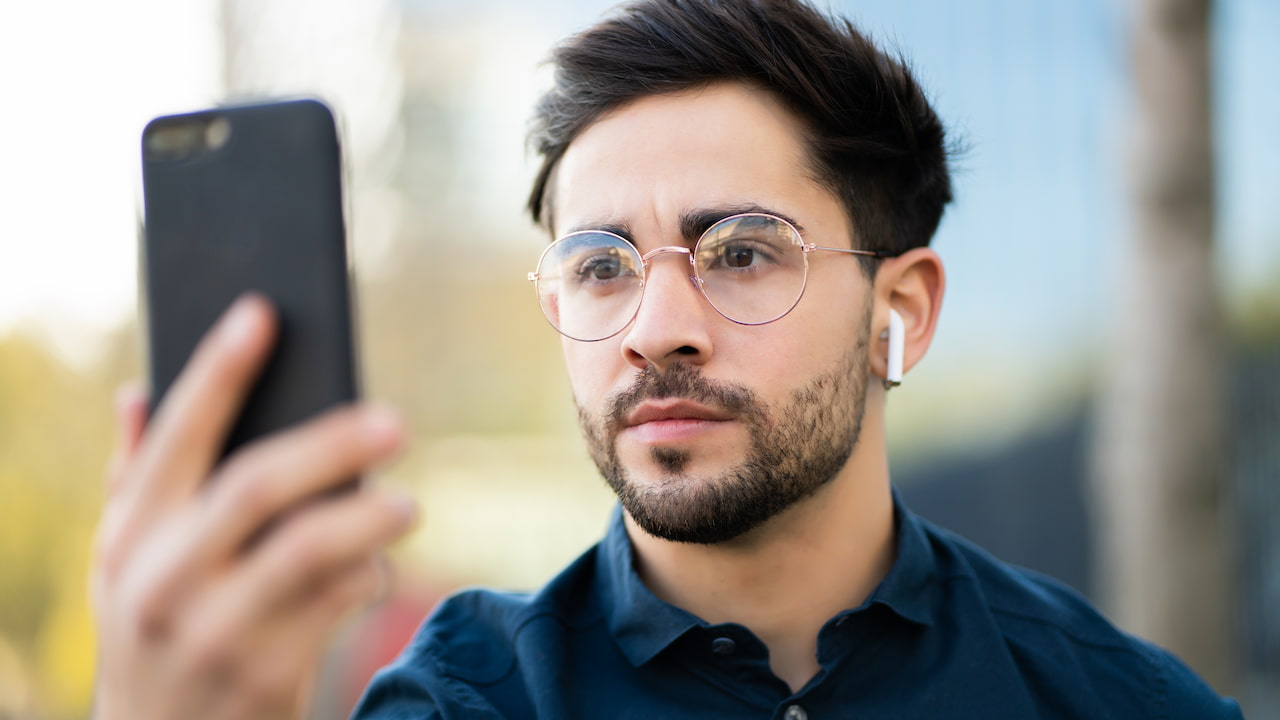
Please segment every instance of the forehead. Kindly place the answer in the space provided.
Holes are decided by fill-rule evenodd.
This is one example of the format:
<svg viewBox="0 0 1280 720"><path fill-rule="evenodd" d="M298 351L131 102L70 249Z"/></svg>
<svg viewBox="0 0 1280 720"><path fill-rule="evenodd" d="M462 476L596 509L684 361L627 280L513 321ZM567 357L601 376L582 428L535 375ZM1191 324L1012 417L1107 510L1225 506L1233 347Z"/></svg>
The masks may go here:
<svg viewBox="0 0 1280 720"><path fill-rule="evenodd" d="M804 207L835 202L835 198L812 178L802 122L769 93L743 84L722 84L686 91L643 97L613 110L585 129L572 141L561 160L554 179L554 233L570 228L620 222L662 233L674 229L680 215L700 208L749 205L773 208L803 220Z"/></svg>

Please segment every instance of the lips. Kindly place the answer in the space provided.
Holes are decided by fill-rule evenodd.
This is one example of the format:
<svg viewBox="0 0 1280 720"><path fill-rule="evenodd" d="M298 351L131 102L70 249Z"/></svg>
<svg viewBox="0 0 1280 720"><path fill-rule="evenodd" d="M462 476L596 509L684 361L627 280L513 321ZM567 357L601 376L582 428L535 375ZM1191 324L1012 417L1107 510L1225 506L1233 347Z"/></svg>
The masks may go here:
<svg viewBox="0 0 1280 720"><path fill-rule="evenodd" d="M731 419L730 415L691 401L680 399L646 400L626 417L625 427L634 427L649 423L686 420L713 421L725 421Z"/></svg>
<svg viewBox="0 0 1280 720"><path fill-rule="evenodd" d="M679 399L664 399L643 402L627 416L621 434L631 440L650 446L681 444L693 441L718 428L727 427L733 415L691 401Z"/></svg>

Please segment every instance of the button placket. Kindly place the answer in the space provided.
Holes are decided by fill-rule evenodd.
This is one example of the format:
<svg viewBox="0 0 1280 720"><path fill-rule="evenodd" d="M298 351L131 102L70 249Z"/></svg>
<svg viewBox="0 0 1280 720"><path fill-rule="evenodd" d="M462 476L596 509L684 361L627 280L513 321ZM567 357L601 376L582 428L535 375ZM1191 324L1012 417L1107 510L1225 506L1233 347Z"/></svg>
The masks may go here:
<svg viewBox="0 0 1280 720"><path fill-rule="evenodd" d="M808 720L808 715L806 710L800 705L794 704L787 707L783 716L785 720Z"/></svg>
<svg viewBox="0 0 1280 720"><path fill-rule="evenodd" d="M736 650L736 643L732 638L726 637L717 637L711 641L711 650L715 655L725 656L732 655Z"/></svg>

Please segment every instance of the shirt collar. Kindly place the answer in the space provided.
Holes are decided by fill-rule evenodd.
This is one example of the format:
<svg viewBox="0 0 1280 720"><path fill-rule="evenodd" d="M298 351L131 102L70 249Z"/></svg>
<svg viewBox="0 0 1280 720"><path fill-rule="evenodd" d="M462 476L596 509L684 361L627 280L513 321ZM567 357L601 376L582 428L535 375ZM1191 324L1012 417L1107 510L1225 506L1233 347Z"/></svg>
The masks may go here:
<svg viewBox="0 0 1280 720"><path fill-rule="evenodd" d="M878 604L887 607L903 618L926 627L933 624L936 604L934 600L936 559L921 519L904 506L895 489L893 496L895 526L897 533L895 562L889 572L873 592L864 605Z"/></svg>
<svg viewBox="0 0 1280 720"><path fill-rule="evenodd" d="M597 556L597 569L605 617L610 633L633 666L643 665L690 629L703 623L695 616L658 598L644 585L635 569L631 542L625 528L621 507L616 507L607 532Z"/></svg>
<svg viewBox="0 0 1280 720"><path fill-rule="evenodd" d="M658 598L644 585L634 567L633 549L623 521L622 511L619 506L614 511L609 528L597 555L597 574L605 619L611 634L633 666L643 665L691 629L706 623L690 613ZM895 490L893 497L897 533L895 562L889 573L861 607L846 611L840 615L854 613L874 604L883 605L904 619L922 625L933 625L935 604L933 600L935 557L920 519L903 506Z"/></svg>

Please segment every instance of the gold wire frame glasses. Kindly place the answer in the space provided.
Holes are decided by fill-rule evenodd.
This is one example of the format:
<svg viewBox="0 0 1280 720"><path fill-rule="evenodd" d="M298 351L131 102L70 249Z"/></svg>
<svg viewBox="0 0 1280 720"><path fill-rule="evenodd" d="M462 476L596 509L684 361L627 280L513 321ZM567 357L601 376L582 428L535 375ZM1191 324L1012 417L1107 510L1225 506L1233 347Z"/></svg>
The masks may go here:
<svg viewBox="0 0 1280 720"><path fill-rule="evenodd" d="M792 223L773 215L753 212L731 215L712 224L691 248L665 245L642 255L630 242L615 233L599 230L573 232L556 240L543 251L535 271L527 276L534 284L542 312L554 329L573 340L593 342L611 338L630 326L642 303L649 263L661 254L686 255L690 264L690 280L717 313L731 321L743 325L764 325L786 316L798 303L807 285L808 255L818 250L878 258L891 257L890 252L824 247L805 242Z"/></svg>

